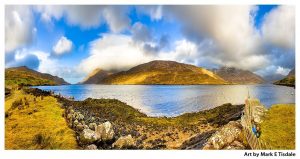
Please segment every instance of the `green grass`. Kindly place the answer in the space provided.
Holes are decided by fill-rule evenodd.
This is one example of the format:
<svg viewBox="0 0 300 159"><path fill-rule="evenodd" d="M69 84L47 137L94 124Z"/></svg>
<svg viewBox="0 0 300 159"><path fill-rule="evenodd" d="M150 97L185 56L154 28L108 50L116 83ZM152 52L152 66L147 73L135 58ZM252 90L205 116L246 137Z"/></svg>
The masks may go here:
<svg viewBox="0 0 300 159"><path fill-rule="evenodd" d="M292 77L287 77L274 83L274 84L278 85L291 86L295 86L295 76L290 76Z"/></svg>
<svg viewBox="0 0 300 159"><path fill-rule="evenodd" d="M237 105L225 104L221 106L209 110L192 113L188 113L175 117L149 117L142 113L138 110L118 100L112 99L90 99L90 98L83 101L70 101L62 99L62 103L65 103L65 105L71 105L75 106L75 108L88 110L97 116L107 119L110 121L128 123L126 124L139 123L145 125L151 125L160 127L169 126L183 127L193 126L194 124L205 123L209 123L219 125L223 125L232 120L238 120L230 118L238 112L241 112L243 108L243 105Z"/></svg>
<svg viewBox="0 0 300 159"><path fill-rule="evenodd" d="M21 90L12 92L12 95L5 99L5 149L73 149L78 149L74 131L68 127L66 122L63 116L64 110L60 106L60 105L54 97L48 96L42 98L31 95L25 93Z"/></svg>
<svg viewBox="0 0 300 159"><path fill-rule="evenodd" d="M32 72L26 71L27 70L14 69L10 68L5 70L5 86L9 88L11 88L19 86L25 86L44 85L55 85L55 82L48 79L43 78Z"/></svg>
<svg viewBox="0 0 300 159"><path fill-rule="evenodd" d="M295 149L295 104L276 104L278 105L273 105L269 110L266 115L263 122L261 124L261 136L260 138L271 146L272 149L287 149L291 150Z"/></svg>

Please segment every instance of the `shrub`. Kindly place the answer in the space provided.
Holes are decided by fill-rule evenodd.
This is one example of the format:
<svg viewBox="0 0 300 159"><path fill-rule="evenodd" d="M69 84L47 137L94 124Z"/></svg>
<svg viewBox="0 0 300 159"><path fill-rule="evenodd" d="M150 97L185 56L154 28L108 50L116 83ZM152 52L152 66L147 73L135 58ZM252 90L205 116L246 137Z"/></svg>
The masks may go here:
<svg viewBox="0 0 300 159"><path fill-rule="evenodd" d="M23 103L22 99L18 100L17 100L12 103L11 108L12 109L14 109L18 107L23 105Z"/></svg>
<svg viewBox="0 0 300 159"><path fill-rule="evenodd" d="M46 135L39 133L35 135L33 139L34 144L35 144L41 149L49 148L49 147L51 143L50 140L51 142L51 138L46 136Z"/></svg>

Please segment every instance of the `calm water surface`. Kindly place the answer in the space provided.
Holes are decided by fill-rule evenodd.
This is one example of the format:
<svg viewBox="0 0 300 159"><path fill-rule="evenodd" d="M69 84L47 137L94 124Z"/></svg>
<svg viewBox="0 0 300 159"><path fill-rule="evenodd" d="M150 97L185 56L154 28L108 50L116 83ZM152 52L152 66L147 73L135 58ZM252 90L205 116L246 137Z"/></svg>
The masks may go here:
<svg viewBox="0 0 300 159"><path fill-rule="evenodd" d="M221 105L225 103L240 104L244 103L249 91L251 97L258 98L266 107L270 107L272 104L283 103L295 103L295 89L291 87L280 86L269 84L265 84L263 85L192 85L188 86L174 85L102 85L75 85L53 86L37 86L37 88L44 90L50 90L65 96L73 96L77 100L83 100L90 97L93 98L114 98L124 102L140 110L150 116L176 116L183 113L192 112L212 108Z"/></svg>

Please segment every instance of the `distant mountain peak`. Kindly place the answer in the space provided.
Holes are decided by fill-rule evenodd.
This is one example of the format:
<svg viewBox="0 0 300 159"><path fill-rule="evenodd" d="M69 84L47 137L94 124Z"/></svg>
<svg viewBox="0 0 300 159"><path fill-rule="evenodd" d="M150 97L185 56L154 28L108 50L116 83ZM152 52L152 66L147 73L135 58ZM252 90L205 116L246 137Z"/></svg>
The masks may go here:
<svg viewBox="0 0 300 159"><path fill-rule="evenodd" d="M79 83L86 84L94 84L101 83L102 80L112 74L112 73L99 68L94 69L89 75L88 73L88 76L81 82Z"/></svg>
<svg viewBox="0 0 300 159"><path fill-rule="evenodd" d="M223 66L218 69L213 69L213 72L218 75L225 80L234 84L255 84L264 83L265 81L262 77L250 71L236 68L234 67L227 67Z"/></svg>
<svg viewBox="0 0 300 159"><path fill-rule="evenodd" d="M277 85L281 85L295 87L295 68L291 70L287 76L282 79L278 81L277 81L273 83Z"/></svg>

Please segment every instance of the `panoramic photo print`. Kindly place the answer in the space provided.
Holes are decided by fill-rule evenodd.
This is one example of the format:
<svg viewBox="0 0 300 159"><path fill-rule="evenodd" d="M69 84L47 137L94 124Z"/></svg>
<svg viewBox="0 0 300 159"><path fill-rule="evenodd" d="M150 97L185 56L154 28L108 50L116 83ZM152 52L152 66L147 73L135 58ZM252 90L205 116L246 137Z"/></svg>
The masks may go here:
<svg viewBox="0 0 300 159"><path fill-rule="evenodd" d="M70 150L144 149L165 150L173 149L184 150L295 150L295 7L286 5L114 5L5 5L5 145L5 150L37 150L41 149Z"/></svg>

